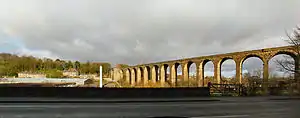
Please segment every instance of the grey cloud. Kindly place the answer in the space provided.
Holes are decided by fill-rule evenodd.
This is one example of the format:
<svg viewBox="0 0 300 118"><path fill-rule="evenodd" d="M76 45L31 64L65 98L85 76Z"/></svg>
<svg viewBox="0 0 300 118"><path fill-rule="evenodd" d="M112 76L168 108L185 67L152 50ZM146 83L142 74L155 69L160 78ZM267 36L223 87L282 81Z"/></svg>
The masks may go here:
<svg viewBox="0 0 300 118"><path fill-rule="evenodd" d="M263 48L267 44L273 42L264 42L260 44L257 42L265 40L265 36L270 37L276 37L284 35L284 29L293 27L300 22L299 11L300 2L297 0L284 1L280 0L265 0L261 1L235 0L223 2L219 1L203 1L191 0L181 1L177 0L167 1L152 1L129 0L123 1L105 0L101 1L97 0L88 0L84 1L74 0L45 1L40 0L25 2L23 7L18 8L25 11L19 15L14 2L8 2L6 5L12 6L10 15L6 16L0 14L0 26L11 29L15 35L24 41L27 48L38 50L45 50L49 51L63 59L70 59L84 61L101 61L112 62L113 64L120 63L133 64L146 63L205 55L228 52L260 47ZM81 46L75 43L77 39L81 41Z"/></svg>

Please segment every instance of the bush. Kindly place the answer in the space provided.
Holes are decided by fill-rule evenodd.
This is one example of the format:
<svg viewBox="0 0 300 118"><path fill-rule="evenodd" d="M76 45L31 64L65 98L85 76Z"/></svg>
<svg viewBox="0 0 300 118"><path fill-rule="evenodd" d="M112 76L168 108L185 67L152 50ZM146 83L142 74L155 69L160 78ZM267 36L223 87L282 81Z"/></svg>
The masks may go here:
<svg viewBox="0 0 300 118"><path fill-rule="evenodd" d="M287 91L289 90L282 90L279 92L279 96L280 95L286 96L291 94Z"/></svg>
<svg viewBox="0 0 300 118"><path fill-rule="evenodd" d="M255 95L256 95L260 96L264 94L265 93L261 90L257 90L259 91L255 91Z"/></svg>
<svg viewBox="0 0 300 118"><path fill-rule="evenodd" d="M58 70L52 69L53 70L49 70L45 71L46 77L49 78L62 78L63 76L62 72Z"/></svg>
<svg viewBox="0 0 300 118"><path fill-rule="evenodd" d="M125 79L121 79L117 82L123 87L127 87L125 88L131 87L131 85L128 81L127 83Z"/></svg>

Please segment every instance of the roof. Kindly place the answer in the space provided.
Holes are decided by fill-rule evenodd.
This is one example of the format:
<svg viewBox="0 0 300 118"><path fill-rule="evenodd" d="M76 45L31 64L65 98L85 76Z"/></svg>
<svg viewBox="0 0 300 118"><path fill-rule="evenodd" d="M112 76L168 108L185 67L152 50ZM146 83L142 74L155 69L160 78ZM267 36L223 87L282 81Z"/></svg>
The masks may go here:
<svg viewBox="0 0 300 118"><path fill-rule="evenodd" d="M76 69L72 68L71 68L67 70L64 70L64 72L78 72Z"/></svg>
<svg viewBox="0 0 300 118"><path fill-rule="evenodd" d="M43 74L45 73L32 72L20 72L17 74Z"/></svg>

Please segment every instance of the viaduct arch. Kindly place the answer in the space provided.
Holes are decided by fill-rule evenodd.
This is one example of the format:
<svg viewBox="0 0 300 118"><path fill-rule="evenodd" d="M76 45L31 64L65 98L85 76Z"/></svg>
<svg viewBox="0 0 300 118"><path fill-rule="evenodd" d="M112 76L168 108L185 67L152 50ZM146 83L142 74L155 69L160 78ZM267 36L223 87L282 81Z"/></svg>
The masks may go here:
<svg viewBox="0 0 300 118"><path fill-rule="evenodd" d="M193 62L196 66L196 76L198 88L204 86L204 66L207 62L212 61L214 65L214 79L217 83L221 83L221 66L223 62L229 59L235 60L236 68L236 74L235 76L239 84L242 82L242 65L244 61L248 58L253 57L257 57L262 60L263 64L263 83L264 81L263 87L267 87L267 84L269 76L269 60L273 57L280 54L285 54L291 56L295 61L295 65L299 65L298 57L296 49L294 46L285 46L281 47L277 47L269 48L254 50L239 52L221 54L205 56L189 58L187 58L176 60L165 61L153 63L143 64L132 66L126 68L122 68L122 73L124 74L122 79L124 79L134 87L137 84L146 84L150 81L154 83L160 83L161 87L164 87L166 81L170 82L172 87L176 87L177 75L177 68L180 64L182 68L182 73L183 81L188 81L189 77L189 68ZM167 68L171 69L169 75L167 75ZM165 80L168 76L169 80ZM296 68L299 66L295 66L295 70Z"/></svg>

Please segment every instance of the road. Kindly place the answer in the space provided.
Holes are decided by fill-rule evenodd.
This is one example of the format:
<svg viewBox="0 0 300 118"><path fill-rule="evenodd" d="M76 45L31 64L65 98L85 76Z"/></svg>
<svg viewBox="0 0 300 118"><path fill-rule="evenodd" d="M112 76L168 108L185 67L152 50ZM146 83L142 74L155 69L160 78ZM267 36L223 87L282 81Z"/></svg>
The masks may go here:
<svg viewBox="0 0 300 118"><path fill-rule="evenodd" d="M150 102L116 103L103 103L99 102L89 103L10 103L0 102L0 114L1 118L56 118L54 117L63 118L115 118L122 117L135 118L167 116L187 117L196 118L299 118L300 114L300 100L271 100L255 98L244 98L236 99L226 98L219 101L193 101L163 102Z"/></svg>

